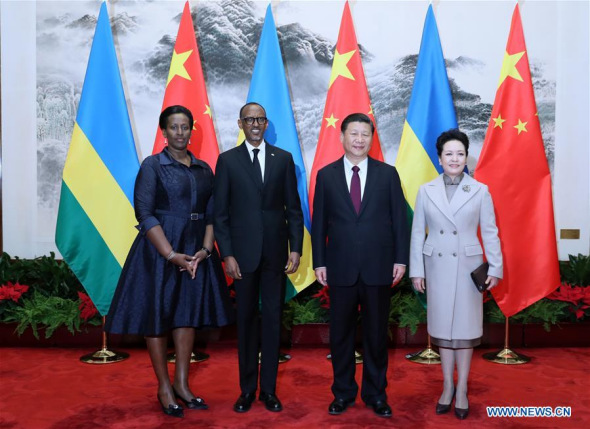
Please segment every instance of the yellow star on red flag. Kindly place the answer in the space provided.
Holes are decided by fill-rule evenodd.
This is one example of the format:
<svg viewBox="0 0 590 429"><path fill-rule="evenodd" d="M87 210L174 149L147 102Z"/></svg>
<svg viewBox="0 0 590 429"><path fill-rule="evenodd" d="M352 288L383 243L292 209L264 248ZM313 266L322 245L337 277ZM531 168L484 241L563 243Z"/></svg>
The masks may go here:
<svg viewBox="0 0 590 429"><path fill-rule="evenodd" d="M518 120L518 124L514 126L518 131L519 136L523 131L525 132L529 131L526 128L526 124L527 126L528 122L522 122L519 118Z"/></svg>
<svg viewBox="0 0 590 429"><path fill-rule="evenodd" d="M524 82L516 66L519 61L524 55L525 51L520 52L511 55L506 51L505 53L501 71L500 81L499 82L498 87L502 84L507 77L511 77L521 82Z"/></svg>
<svg viewBox="0 0 590 429"><path fill-rule="evenodd" d="M190 81L191 79L189 74L184 65L194 50L185 51L187 52L177 53L175 49L173 52L173 56L171 61L169 73L167 81L167 86L173 78L177 75Z"/></svg>
<svg viewBox="0 0 590 429"><path fill-rule="evenodd" d="M340 54L336 48L334 57L330 80L329 87L331 87L334 81L340 76L347 78L351 80L355 80L354 76L351 72L347 65L350 60L356 51L357 50L353 50L342 54Z"/></svg>
<svg viewBox="0 0 590 429"><path fill-rule="evenodd" d="M500 114L497 114L499 115L495 118L492 118L494 122L494 128L498 127L502 129L503 128L503 124L506 120L502 118Z"/></svg>
<svg viewBox="0 0 590 429"><path fill-rule="evenodd" d="M334 116L332 113L331 116L326 118L324 118L327 122L326 128L331 126L335 128L336 128L336 123L339 119L334 117Z"/></svg>

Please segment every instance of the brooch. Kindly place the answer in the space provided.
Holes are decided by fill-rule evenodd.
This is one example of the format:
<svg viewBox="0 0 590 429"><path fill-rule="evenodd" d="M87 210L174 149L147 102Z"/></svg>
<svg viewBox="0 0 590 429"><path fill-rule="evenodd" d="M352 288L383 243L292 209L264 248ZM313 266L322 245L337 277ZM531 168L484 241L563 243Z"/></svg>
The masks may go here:
<svg viewBox="0 0 590 429"><path fill-rule="evenodd" d="M463 185L462 190L465 192L470 192L470 185Z"/></svg>

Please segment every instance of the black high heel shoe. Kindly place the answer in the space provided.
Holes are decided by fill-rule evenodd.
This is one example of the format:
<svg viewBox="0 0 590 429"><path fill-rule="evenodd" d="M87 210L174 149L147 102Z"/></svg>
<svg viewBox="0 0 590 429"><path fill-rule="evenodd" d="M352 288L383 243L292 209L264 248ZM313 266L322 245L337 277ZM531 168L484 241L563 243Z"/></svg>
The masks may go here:
<svg viewBox="0 0 590 429"><path fill-rule="evenodd" d="M162 408L163 413L169 416L180 418L184 417L183 409L181 406L174 404L169 404L168 407L164 406L158 394L157 398Z"/></svg>
<svg viewBox="0 0 590 429"><path fill-rule="evenodd" d="M456 389L455 389L452 396L451 400L449 404L442 404L437 402L436 407L436 413L437 415L444 414L450 411L451 407L452 404L455 397Z"/></svg>
<svg viewBox="0 0 590 429"><path fill-rule="evenodd" d="M209 407L202 398L198 397L193 398L189 401L184 398L178 393L174 387L173 386L173 391L176 398L180 399L186 406L187 408L197 410L205 410L209 408Z"/></svg>
<svg viewBox="0 0 590 429"><path fill-rule="evenodd" d="M454 410L456 417L460 420L461 420L465 419L468 415L469 411L469 407L465 408L457 408L456 405Z"/></svg>
<svg viewBox="0 0 590 429"><path fill-rule="evenodd" d="M468 415L469 411L469 408L462 409L460 408L455 407L455 409L454 409L456 417L461 420L465 419Z"/></svg>

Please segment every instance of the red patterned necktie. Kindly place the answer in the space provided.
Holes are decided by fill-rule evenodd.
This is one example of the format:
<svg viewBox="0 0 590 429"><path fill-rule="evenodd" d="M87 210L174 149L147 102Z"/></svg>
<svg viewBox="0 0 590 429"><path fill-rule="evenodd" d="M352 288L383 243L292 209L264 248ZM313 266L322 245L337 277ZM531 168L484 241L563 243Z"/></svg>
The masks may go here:
<svg viewBox="0 0 590 429"><path fill-rule="evenodd" d="M360 170L358 166L352 166L353 173L350 188L350 194L352 202L357 214L359 214L361 205L361 188L360 183L359 170Z"/></svg>

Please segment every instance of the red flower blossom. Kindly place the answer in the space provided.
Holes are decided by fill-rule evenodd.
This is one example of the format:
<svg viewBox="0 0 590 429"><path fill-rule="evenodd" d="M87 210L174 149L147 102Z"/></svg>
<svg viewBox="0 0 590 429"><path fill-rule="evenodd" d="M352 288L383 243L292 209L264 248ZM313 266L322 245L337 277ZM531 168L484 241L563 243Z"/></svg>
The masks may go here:
<svg viewBox="0 0 590 429"><path fill-rule="evenodd" d="M80 300L79 308L80 312L80 319L87 320L97 315L98 311L94 304L88 295L82 292L77 292Z"/></svg>
<svg viewBox="0 0 590 429"><path fill-rule="evenodd" d="M323 308L329 309L330 307L329 286L324 286L319 292L314 295L313 294L313 298L318 298L320 301L322 309Z"/></svg>
<svg viewBox="0 0 590 429"><path fill-rule="evenodd" d="M586 310L590 308L590 287L576 286L572 286L563 282L558 289L546 297L549 299L554 300L558 300L571 303L570 311L576 314L576 318L579 319L585 316Z"/></svg>
<svg viewBox="0 0 590 429"><path fill-rule="evenodd" d="M0 301L9 299L17 303L23 293L25 293L30 287L26 285L20 285L19 283L15 283L7 282L7 284L0 286Z"/></svg>
<svg viewBox="0 0 590 429"><path fill-rule="evenodd" d="M577 304L584 299L587 294L584 287L578 286L571 286L565 283L563 283L560 287L548 296L547 297L548 299L557 300L568 302L573 304Z"/></svg>

